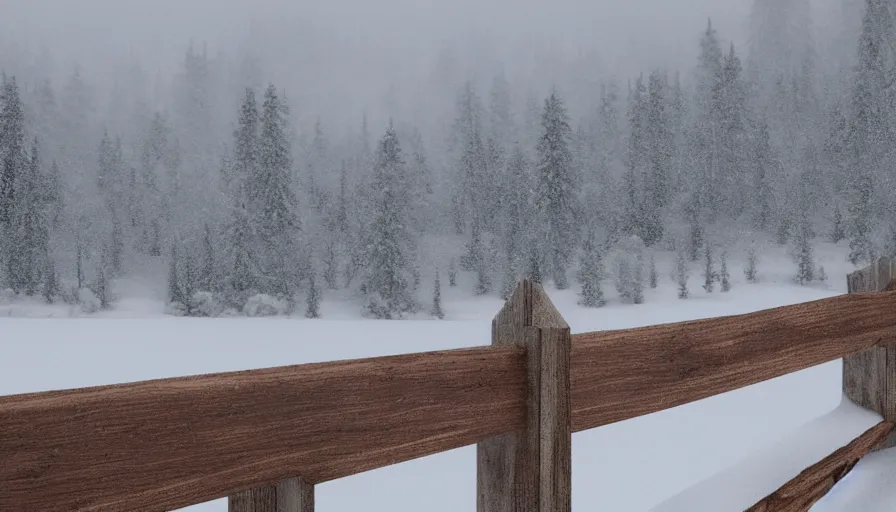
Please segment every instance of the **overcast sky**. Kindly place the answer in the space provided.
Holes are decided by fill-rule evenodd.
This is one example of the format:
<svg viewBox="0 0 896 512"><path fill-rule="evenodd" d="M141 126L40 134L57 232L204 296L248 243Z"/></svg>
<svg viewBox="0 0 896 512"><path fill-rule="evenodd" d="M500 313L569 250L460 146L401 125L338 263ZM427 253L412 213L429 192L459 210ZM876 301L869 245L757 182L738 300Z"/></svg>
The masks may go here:
<svg viewBox="0 0 896 512"><path fill-rule="evenodd" d="M515 82L532 80L539 93L552 78L543 76L554 66L585 81L612 74L624 79L654 67L691 70L695 62L699 36L710 16L721 36L744 50L751 0L199 0L0 0L0 45L14 43L32 65L51 67L50 76L66 76L77 61L94 82L101 82L136 55L149 77L169 76L181 62L189 38L208 45L210 55L239 55L252 40L252 51L265 59L263 82L274 80L319 114L370 108L370 103L381 103L390 84L425 84L434 77L436 64L449 47L462 75L491 74L499 61ZM814 0L816 23L823 26L844 0ZM573 71L583 61L594 65L579 75ZM40 47L48 48L53 61L40 57Z"/></svg>

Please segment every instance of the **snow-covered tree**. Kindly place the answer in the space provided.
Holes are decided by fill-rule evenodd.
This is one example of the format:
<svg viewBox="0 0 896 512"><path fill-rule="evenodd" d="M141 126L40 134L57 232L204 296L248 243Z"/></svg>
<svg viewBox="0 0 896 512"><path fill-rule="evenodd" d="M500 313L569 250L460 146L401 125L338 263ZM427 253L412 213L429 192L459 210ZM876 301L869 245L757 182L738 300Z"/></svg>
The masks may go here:
<svg viewBox="0 0 896 512"><path fill-rule="evenodd" d="M320 312L321 290L319 286L314 271L310 272L308 279L309 281L308 291L306 299L306 306L305 317L311 319L321 318Z"/></svg>
<svg viewBox="0 0 896 512"><path fill-rule="evenodd" d="M708 241L705 245L704 258L704 270L703 274L704 280L703 288L708 293L712 293L714 289L714 283L717 279L718 275L715 270L712 246Z"/></svg>
<svg viewBox="0 0 896 512"><path fill-rule="evenodd" d="M567 270L570 264L578 232L578 227L576 222L578 181L572 165L572 154L570 148L571 131L565 106L555 91L545 101L542 117L543 134L537 145L538 161L536 167L535 203L537 220L543 231L539 239L542 243L542 257L558 289L568 288Z"/></svg>
<svg viewBox="0 0 896 512"><path fill-rule="evenodd" d="M590 231L582 248L579 273L579 281L581 285L581 291L579 295L579 304L586 307L599 307L605 304L601 283L604 277L603 258L600 248L596 242L595 235Z"/></svg>
<svg viewBox="0 0 896 512"><path fill-rule="evenodd" d="M678 299L686 299L689 295L688 283L689 275L689 266L687 257L685 251L681 250L677 251L676 260L675 277L678 287Z"/></svg>
<svg viewBox="0 0 896 512"><path fill-rule="evenodd" d="M723 292L727 292L731 290L730 275L727 266L727 255L725 251L722 251L720 258L720 263L719 280L722 293Z"/></svg>
<svg viewBox="0 0 896 512"><path fill-rule="evenodd" d="M436 272L434 283L432 307L431 312L430 310L431 315L439 319L443 319L445 315L442 308L441 293L441 288L439 274L440 273Z"/></svg>
<svg viewBox="0 0 896 512"><path fill-rule="evenodd" d="M379 145L373 179L369 193L373 209L371 222L367 231L369 236L365 282L367 299L365 309L368 314L377 318L391 319L416 310L417 305L413 292L413 257L416 252L416 241L410 233L407 207L409 203L407 173L400 145L394 129L390 123Z"/></svg>

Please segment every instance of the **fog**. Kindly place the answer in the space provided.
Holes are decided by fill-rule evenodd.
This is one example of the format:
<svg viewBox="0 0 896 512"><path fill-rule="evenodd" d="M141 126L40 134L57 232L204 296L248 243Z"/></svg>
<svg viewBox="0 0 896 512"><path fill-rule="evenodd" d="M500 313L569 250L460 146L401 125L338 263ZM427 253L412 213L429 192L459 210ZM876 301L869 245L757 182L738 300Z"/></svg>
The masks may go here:
<svg viewBox="0 0 896 512"><path fill-rule="evenodd" d="M320 115L334 123L357 123L358 112L382 113L389 85L418 96L434 88L439 60L453 62L452 80L489 79L500 63L513 83L528 85L539 95L554 84L572 96L581 93L576 90L612 74L624 79L654 67L692 69L698 49L697 38L710 16L722 39L745 45L750 0L555 0L550 2L530 0L390 0L383 2L332 0L299 1L173 0L141 1L133 0L1 0L0 7L0 68L17 75L48 75L60 84L78 63L93 83L111 85L115 72L137 60L156 90L180 67L189 40L207 45L210 56L227 56L249 51L261 59L265 82L273 81L288 92L296 110L311 118Z"/></svg>
<svg viewBox="0 0 896 512"><path fill-rule="evenodd" d="M363 313L382 318L418 313L429 283L438 291L439 275L476 274L474 294L506 293L520 276L549 277L561 290L578 281L591 306L601 305L602 258L612 255L619 293L637 304L644 251L677 251L681 280L703 253L708 289L713 282L712 253L740 230L751 239L771 238L800 256L800 284L813 281L812 241L823 234L836 244L848 239L853 264L896 252L896 196L891 185L896 152L896 47L892 0L422 0L352 1L0 0L0 289L71 302L95 292L111 308L107 284L141 275L166 286L174 312L207 315L246 309L272 300L320 302L320 277L330 293L364 300Z"/></svg>

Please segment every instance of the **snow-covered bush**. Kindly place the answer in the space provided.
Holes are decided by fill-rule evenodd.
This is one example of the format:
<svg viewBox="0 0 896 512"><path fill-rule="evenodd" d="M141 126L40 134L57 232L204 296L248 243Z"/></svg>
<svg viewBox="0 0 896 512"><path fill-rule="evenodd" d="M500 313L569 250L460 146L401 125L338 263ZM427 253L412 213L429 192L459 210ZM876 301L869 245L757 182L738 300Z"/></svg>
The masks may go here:
<svg viewBox="0 0 896 512"><path fill-rule="evenodd" d="M174 316L187 316L189 311L186 305L179 301L172 301L167 304L165 311L165 313Z"/></svg>
<svg viewBox="0 0 896 512"><path fill-rule="evenodd" d="M222 315L224 308L220 301L213 293L205 291L196 291L191 297L188 306L189 316L210 317L216 317Z"/></svg>
<svg viewBox="0 0 896 512"><path fill-rule="evenodd" d="M94 313L100 310L102 306L100 299L97 296L90 288L82 287L77 291L78 303L82 312L89 314Z"/></svg>
<svg viewBox="0 0 896 512"><path fill-rule="evenodd" d="M243 313L251 317L257 317L274 316L286 314L289 309L289 304L285 301L266 294L257 294L250 297L246 302L243 308Z"/></svg>

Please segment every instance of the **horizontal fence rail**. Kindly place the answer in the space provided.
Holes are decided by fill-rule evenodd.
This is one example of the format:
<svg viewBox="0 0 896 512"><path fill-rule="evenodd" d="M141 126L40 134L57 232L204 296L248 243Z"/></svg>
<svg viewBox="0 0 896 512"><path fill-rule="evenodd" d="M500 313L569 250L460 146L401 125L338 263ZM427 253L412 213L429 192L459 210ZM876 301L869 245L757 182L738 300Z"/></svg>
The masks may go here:
<svg viewBox="0 0 896 512"><path fill-rule="evenodd" d="M523 343L501 343L502 336L570 336L546 321L556 312L539 287L519 287L521 312L506 307L502 312L513 329L495 327L496 346L302 365L0 397L0 510L22 512L89 511L166 511L301 476L300 490L314 484L475 443L515 432L534 432L533 425L550 433L567 427L532 416L532 406L563 412L564 389L552 387L556 369L537 377L543 355L533 358ZM569 426L579 431L666 409L797 371L896 340L896 291L847 295L742 315L632 329L572 335L569 363ZM517 453L516 458L545 457L545 450L569 450L560 443ZM480 465L500 477L501 466L481 458L491 452L480 452ZM543 496L556 484L546 480ZM549 330L534 331L533 322ZM540 392L544 403L531 401ZM509 441L505 450L519 450Z"/></svg>
<svg viewBox="0 0 896 512"><path fill-rule="evenodd" d="M313 484L463 446L524 426L526 389L525 349L510 347L484 347L169 379L66 391L0 397L0 510L6 512L99 511L165 511L210 500L253 486L300 475Z"/></svg>
<svg viewBox="0 0 896 512"><path fill-rule="evenodd" d="M571 374L573 431L580 431L663 410L747 386L837 359L871 347L896 341L896 292L845 295L746 314L616 331L604 331L573 335Z"/></svg>

